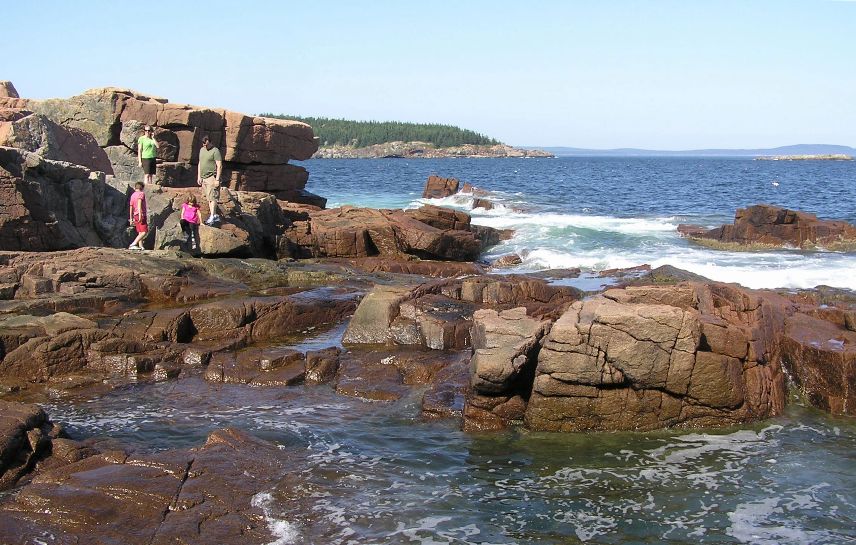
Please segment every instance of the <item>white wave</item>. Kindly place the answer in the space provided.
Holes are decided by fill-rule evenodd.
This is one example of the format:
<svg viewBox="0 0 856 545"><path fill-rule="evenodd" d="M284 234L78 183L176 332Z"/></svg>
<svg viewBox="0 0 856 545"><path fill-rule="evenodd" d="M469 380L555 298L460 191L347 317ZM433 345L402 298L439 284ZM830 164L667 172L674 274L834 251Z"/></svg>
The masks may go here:
<svg viewBox="0 0 856 545"><path fill-rule="evenodd" d="M268 492L261 492L252 497L251 505L262 510L268 529L276 539L267 545L286 545L296 543L300 535L295 525L285 520L277 518L272 514L273 496Z"/></svg>
<svg viewBox="0 0 856 545"><path fill-rule="evenodd" d="M626 234L643 234L676 233L678 222L675 217L653 218L622 218L610 216L603 216L576 214L563 214L551 213L537 214L512 212L492 215L488 214L473 217L473 223L503 229L511 228L524 230L533 226L558 228L560 229L575 228Z"/></svg>
<svg viewBox="0 0 856 545"><path fill-rule="evenodd" d="M823 285L856 290L856 276L852 273L856 265L856 255L831 254L808 256L795 252L770 253L720 252L713 250L688 248L669 244L653 248L611 248L577 249L587 242L579 238L566 241L565 248L545 247L526 249L526 239L516 238L494 250L498 254L513 252L521 256L523 262L514 269L523 272L535 270L561 269L578 267L584 270L598 271L616 268L628 268L648 263L653 269L667 264L716 281L739 284L750 289L808 289Z"/></svg>
<svg viewBox="0 0 856 545"><path fill-rule="evenodd" d="M734 511L728 514L731 525L725 532L742 543L750 543L756 545L807 545L817 543L829 543L832 536L829 532L812 530L805 530L794 526L793 522L777 520L783 517L787 517L790 503L778 497L770 497L761 500L739 504ZM808 505L817 505L814 501L809 500ZM805 498L799 501L805 503Z"/></svg>

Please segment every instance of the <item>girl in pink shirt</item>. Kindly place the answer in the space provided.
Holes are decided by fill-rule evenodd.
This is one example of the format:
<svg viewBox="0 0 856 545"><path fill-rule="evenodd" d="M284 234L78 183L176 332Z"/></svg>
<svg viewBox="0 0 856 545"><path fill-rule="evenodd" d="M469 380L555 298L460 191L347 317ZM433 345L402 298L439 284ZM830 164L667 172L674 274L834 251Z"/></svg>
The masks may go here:
<svg viewBox="0 0 856 545"><path fill-rule="evenodd" d="M192 195L188 195L182 205L180 222L182 231L185 233L188 243L193 251L198 248L199 242L200 207L197 202L196 197Z"/></svg>

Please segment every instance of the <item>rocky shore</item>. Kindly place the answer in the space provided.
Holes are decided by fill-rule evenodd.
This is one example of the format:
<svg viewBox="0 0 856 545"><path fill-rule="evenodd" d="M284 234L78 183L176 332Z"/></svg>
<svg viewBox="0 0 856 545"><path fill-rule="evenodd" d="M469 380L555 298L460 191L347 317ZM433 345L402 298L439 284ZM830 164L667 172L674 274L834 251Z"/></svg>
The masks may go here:
<svg viewBox="0 0 856 545"><path fill-rule="evenodd" d="M610 289L586 292L533 275L493 274L477 257L509 233L473 225L468 214L429 205L416 210L325 209L323 199L304 193L307 174L287 161L313 154L317 145L310 127L203 108L175 105L131 91L107 88L62 101L28 101L13 97L0 98L0 235L0 490L12 490L0 499L0 543L271 543L264 491L278 485L283 496L300 503L306 450L274 444L232 427L212 432L202 445L153 454L137 452L103 438L69 437L60 414L48 414L39 406L55 396L104 392L133 383L193 380L263 389L330 387L338 395L384 403L415 399L422 419L449 418L467 432L520 428L556 432L706 428L756 422L783 413L791 385L813 406L837 415L856 416L856 297L851 292L821 288L801 291L756 290L710 281L669 267L611 271L617 282ZM201 229L202 250L194 255L181 245L176 210L181 196L198 191L176 172L192 172L201 132L217 133L231 169L229 195L223 197L223 226ZM159 167L158 186L147 190L151 226L148 252L129 251L126 209L130 183L139 178L129 144L135 123L155 123L157 138L177 146ZM850 236L801 213L755 208L737 213L753 227L720 228L711 238L742 242L766 224L778 240L825 245L827 236ZM426 197L478 191L449 178L431 177L425 184ZM342 328L341 340L310 349L293 348L311 333Z"/></svg>
<svg viewBox="0 0 856 545"><path fill-rule="evenodd" d="M504 144L488 145L476 145L472 144L449 147L437 147L430 143L422 142L390 142L386 143L363 147L341 146L321 146L312 158L333 159L395 158L553 158L554 154L541 150L516 148Z"/></svg>

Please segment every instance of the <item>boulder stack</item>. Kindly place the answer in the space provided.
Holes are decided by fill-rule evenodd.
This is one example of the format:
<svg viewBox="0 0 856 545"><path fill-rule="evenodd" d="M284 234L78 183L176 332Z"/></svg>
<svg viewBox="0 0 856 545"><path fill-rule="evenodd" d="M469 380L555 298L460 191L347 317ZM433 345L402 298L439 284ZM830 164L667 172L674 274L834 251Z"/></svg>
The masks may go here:
<svg viewBox="0 0 856 545"><path fill-rule="evenodd" d="M171 104L163 98L149 96L127 89L109 87L90 90L67 99L31 100L13 97L11 92L0 93L0 108L26 110L39 116L14 130L18 141L35 131L30 127L57 124L73 134L88 133L102 152L96 159L77 163L92 169L114 174L121 179L142 179L142 173L137 165L136 140L145 124L155 127L155 138L159 143L157 180L164 186L195 186L197 172L196 168L202 137L207 134L224 155L224 185L235 190L268 192L283 200L323 205L322 199L303 191L309 175L304 168L290 164L289 160L306 160L317 150L318 143L310 126L300 122L251 116L223 109ZM53 140L66 135L52 126L48 126L49 131L58 135ZM51 159L66 160L70 158L44 155ZM104 154L109 158L109 168L104 161ZM41 137L49 142L51 137Z"/></svg>

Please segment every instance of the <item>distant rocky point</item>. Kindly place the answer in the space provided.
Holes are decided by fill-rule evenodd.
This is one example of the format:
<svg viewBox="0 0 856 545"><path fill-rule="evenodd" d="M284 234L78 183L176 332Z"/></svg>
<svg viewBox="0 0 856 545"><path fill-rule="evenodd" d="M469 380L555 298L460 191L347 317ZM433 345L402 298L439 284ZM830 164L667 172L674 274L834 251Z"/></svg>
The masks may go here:
<svg viewBox="0 0 856 545"><path fill-rule="evenodd" d="M766 156L756 157L755 160L782 161L809 160L819 160L848 161L853 160L853 156L842 154L809 154L805 155L786 155Z"/></svg>
<svg viewBox="0 0 856 545"><path fill-rule="evenodd" d="M517 148L503 144L487 145L468 144L450 147L438 147L433 144L425 142L403 142L397 141L363 147L341 146L321 146L312 158L336 159L369 158L534 158L553 158L553 154L542 150Z"/></svg>

